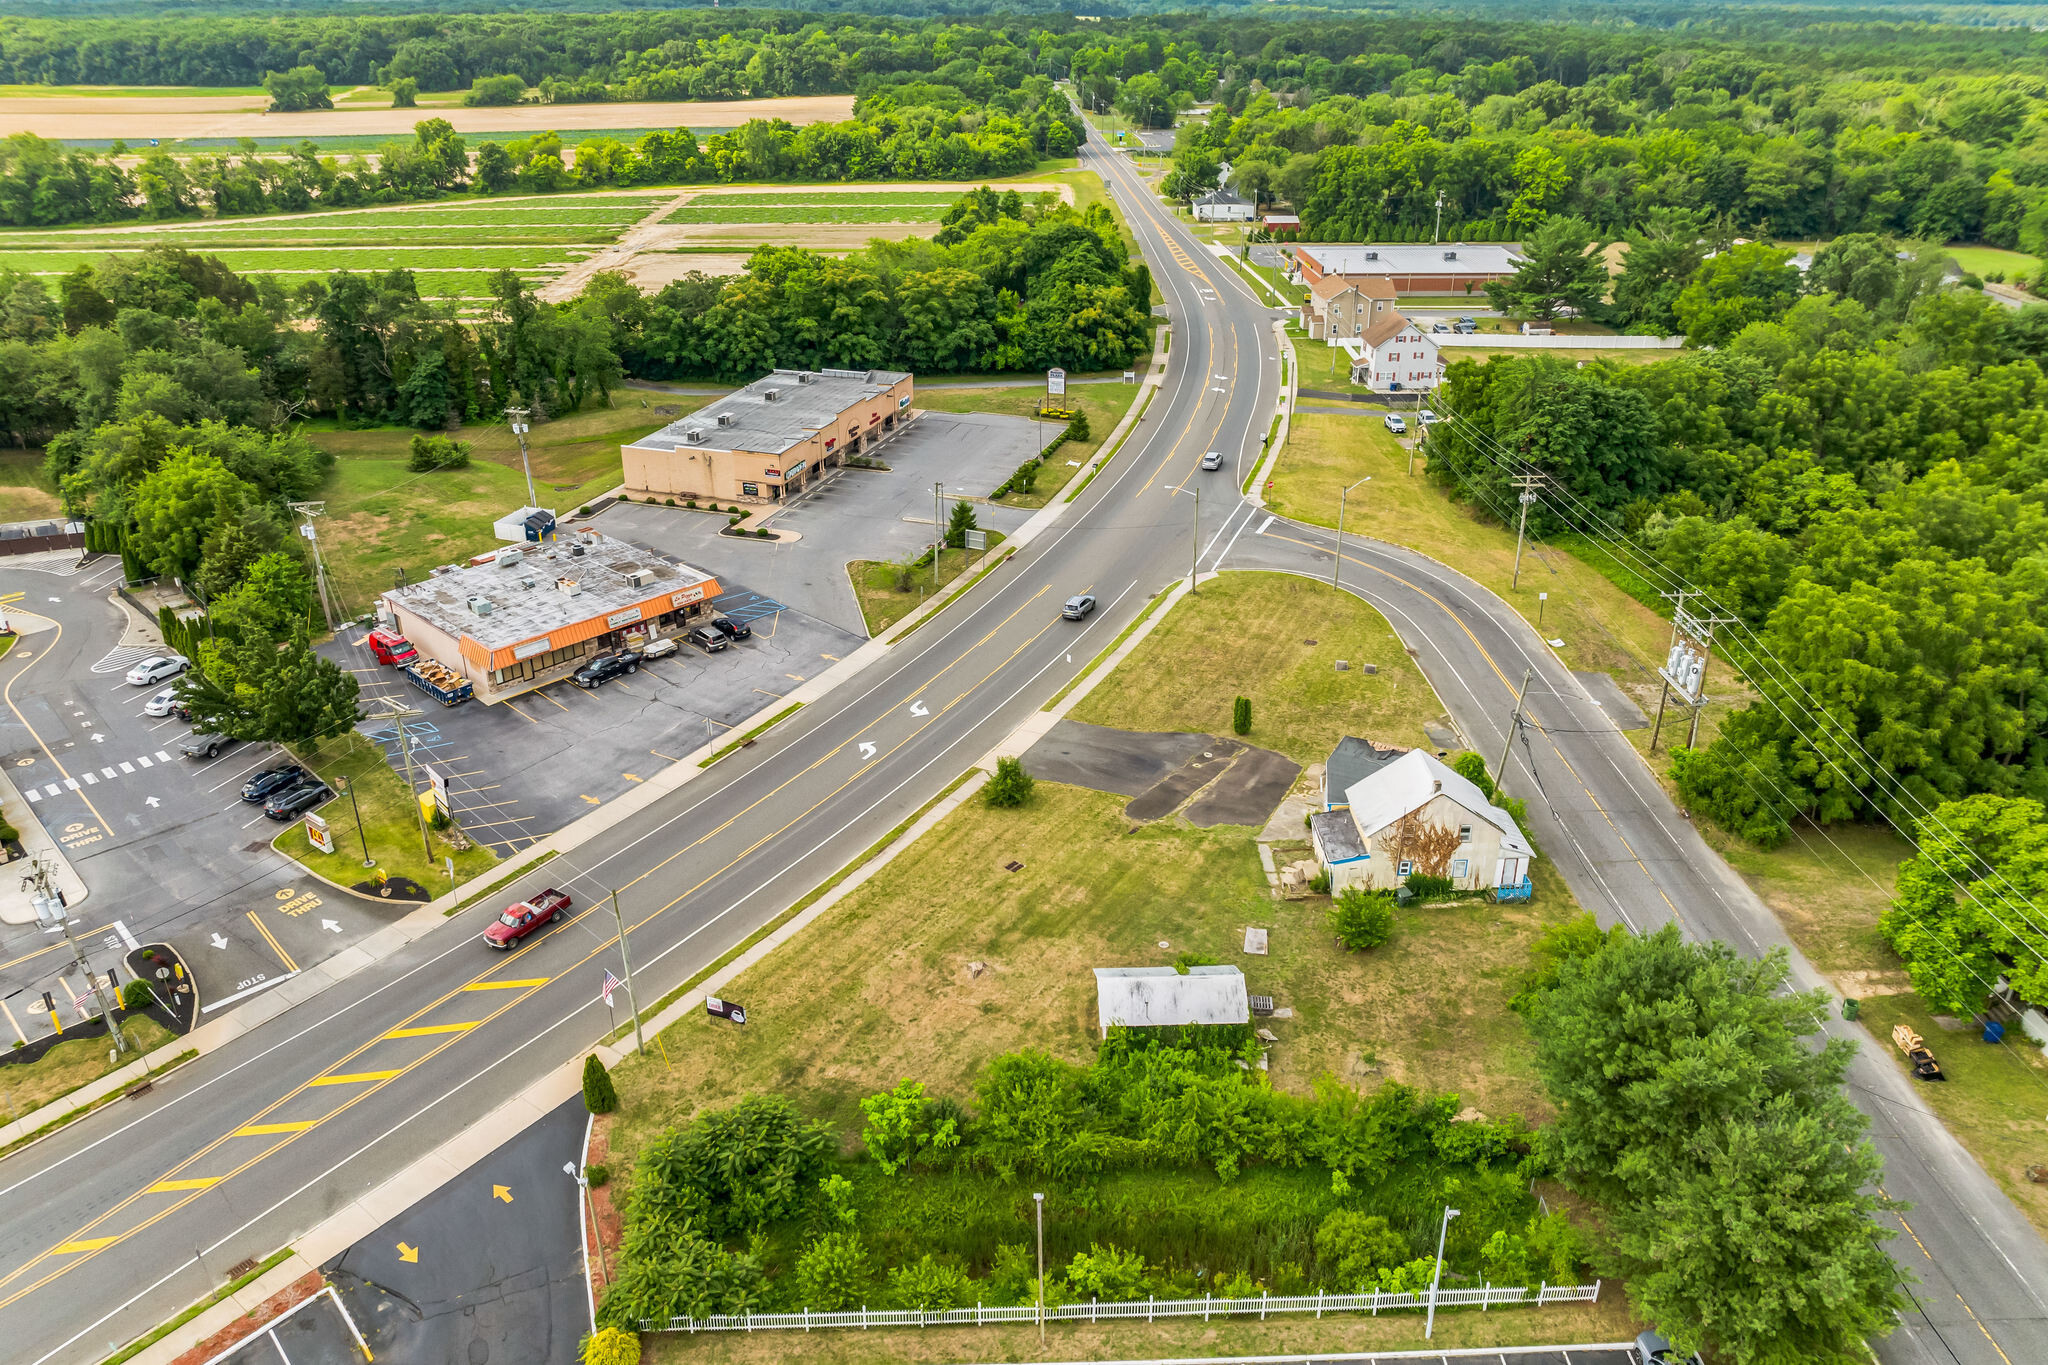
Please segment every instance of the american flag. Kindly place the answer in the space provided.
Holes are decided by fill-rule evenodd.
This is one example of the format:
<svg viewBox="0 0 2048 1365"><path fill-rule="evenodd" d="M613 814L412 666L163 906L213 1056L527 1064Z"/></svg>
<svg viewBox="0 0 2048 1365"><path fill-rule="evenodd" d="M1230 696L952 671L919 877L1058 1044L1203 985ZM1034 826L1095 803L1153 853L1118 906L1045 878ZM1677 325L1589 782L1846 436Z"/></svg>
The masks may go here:
<svg viewBox="0 0 2048 1365"><path fill-rule="evenodd" d="M603 982L601 989L603 998L608 1008L612 1006L614 993L622 983L608 968L604 973Z"/></svg>

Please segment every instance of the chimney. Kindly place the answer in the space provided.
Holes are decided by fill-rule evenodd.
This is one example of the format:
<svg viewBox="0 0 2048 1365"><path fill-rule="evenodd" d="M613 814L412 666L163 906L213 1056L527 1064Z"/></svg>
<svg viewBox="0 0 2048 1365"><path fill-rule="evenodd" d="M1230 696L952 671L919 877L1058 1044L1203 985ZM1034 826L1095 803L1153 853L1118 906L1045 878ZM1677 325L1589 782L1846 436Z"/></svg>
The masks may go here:
<svg viewBox="0 0 2048 1365"><path fill-rule="evenodd" d="M1442 789L1442 784L1440 778L1433 780L1433 793L1440 793Z"/></svg>

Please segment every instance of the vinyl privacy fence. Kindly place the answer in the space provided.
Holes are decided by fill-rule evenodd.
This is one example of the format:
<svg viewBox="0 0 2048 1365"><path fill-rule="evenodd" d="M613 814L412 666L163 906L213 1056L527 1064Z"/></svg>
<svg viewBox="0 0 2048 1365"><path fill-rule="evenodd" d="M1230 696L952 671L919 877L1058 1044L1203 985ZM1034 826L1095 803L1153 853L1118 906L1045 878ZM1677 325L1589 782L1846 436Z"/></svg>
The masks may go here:
<svg viewBox="0 0 2048 1365"><path fill-rule="evenodd" d="M1160 1318L1265 1317L1276 1314L1315 1314L1421 1310L1428 1307L1431 1295L1421 1292L1274 1296L1076 1303L1044 1310L1047 1321L1155 1320ZM1036 1321L1038 1309L1030 1304L1017 1306L978 1306L931 1312L912 1310L865 1310L741 1315L640 1321L639 1331L703 1332L986 1325ZM1438 1309L1540 1306L1558 1303L1597 1302L1602 1282L1590 1285L1522 1287L1492 1286L1439 1289L1435 1297Z"/></svg>

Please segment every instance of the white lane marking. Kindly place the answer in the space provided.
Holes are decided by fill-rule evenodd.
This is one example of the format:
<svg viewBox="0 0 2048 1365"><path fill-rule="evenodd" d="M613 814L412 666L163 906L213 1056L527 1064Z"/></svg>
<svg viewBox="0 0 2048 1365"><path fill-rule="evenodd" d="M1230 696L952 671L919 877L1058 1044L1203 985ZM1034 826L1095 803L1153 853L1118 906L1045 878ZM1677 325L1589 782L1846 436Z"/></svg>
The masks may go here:
<svg viewBox="0 0 2048 1365"><path fill-rule="evenodd" d="M80 785L76 779L66 778L63 785L66 790L75 791L80 790Z"/></svg>
<svg viewBox="0 0 2048 1365"><path fill-rule="evenodd" d="M110 781L119 775L115 769L111 767L105 767L101 769L101 775ZM131 773L134 770L130 769Z"/></svg>
<svg viewBox="0 0 2048 1365"><path fill-rule="evenodd" d="M259 983L239 992L202 1006L201 1013L208 1013L269 989L296 976L297 972L293 971Z"/></svg>
<svg viewBox="0 0 2048 1365"><path fill-rule="evenodd" d="M121 919L113 920L109 927L115 931L128 950L132 951L137 950L141 946L132 933Z"/></svg>
<svg viewBox="0 0 2048 1365"><path fill-rule="evenodd" d="M136 771L135 767L128 762L123 761L117 765L123 774L131 775Z"/></svg>
<svg viewBox="0 0 2048 1365"><path fill-rule="evenodd" d="M173 759L170 755L161 750L159 750L154 753L155 758L162 763L172 763Z"/></svg>
<svg viewBox="0 0 2048 1365"><path fill-rule="evenodd" d="M151 759L146 756L138 756L136 763L145 768L153 766Z"/></svg>
<svg viewBox="0 0 2048 1365"><path fill-rule="evenodd" d="M86 784L97 784L98 778L90 770L82 771L81 776Z"/></svg>
<svg viewBox="0 0 2048 1365"><path fill-rule="evenodd" d="M1255 534L1260 535L1266 534L1268 530L1274 523L1277 518L1273 515L1268 515Z"/></svg>
<svg viewBox="0 0 2048 1365"><path fill-rule="evenodd" d="M38 789L30 788L25 791L25 795L28 800L32 802L39 802L42 798L42 794Z"/></svg>

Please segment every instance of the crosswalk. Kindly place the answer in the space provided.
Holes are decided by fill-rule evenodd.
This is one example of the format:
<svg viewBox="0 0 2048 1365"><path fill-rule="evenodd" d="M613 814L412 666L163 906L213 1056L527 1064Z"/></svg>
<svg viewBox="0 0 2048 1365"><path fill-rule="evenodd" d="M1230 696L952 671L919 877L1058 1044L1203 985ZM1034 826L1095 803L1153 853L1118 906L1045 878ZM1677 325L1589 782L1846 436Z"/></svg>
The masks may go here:
<svg viewBox="0 0 2048 1365"><path fill-rule="evenodd" d="M125 671L140 660L163 653L161 649L145 647L123 646L111 650L90 668L93 674L108 674Z"/></svg>
<svg viewBox="0 0 2048 1365"><path fill-rule="evenodd" d="M59 796L64 791L80 791L82 787L115 781L124 776L135 775L138 771L160 765L174 765L175 759L163 750L156 750L153 755L138 755L131 761L120 761L113 765L100 767L97 771L89 769L81 771L78 776L36 786L24 786L21 793L32 803Z"/></svg>

